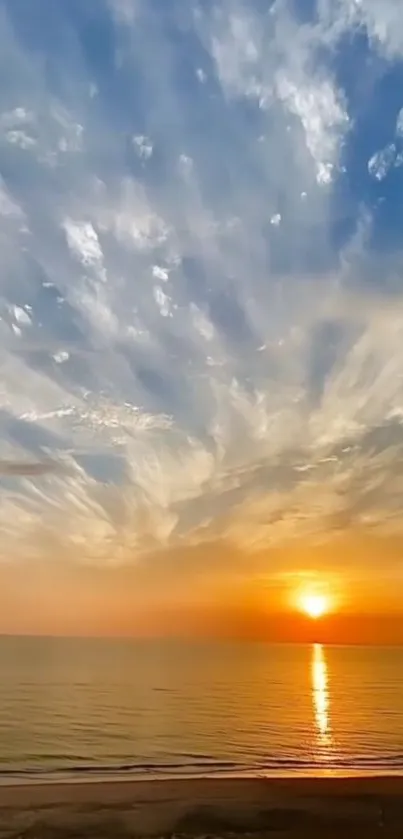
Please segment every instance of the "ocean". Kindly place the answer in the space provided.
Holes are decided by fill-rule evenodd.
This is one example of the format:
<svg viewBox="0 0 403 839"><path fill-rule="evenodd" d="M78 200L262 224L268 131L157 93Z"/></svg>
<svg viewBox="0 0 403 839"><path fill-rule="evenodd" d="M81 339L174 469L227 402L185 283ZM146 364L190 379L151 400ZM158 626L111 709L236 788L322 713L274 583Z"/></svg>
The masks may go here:
<svg viewBox="0 0 403 839"><path fill-rule="evenodd" d="M144 774L204 775L213 773L301 774L403 773L403 648L238 643L131 640L20 638L1 637L0 642L0 777Z"/></svg>

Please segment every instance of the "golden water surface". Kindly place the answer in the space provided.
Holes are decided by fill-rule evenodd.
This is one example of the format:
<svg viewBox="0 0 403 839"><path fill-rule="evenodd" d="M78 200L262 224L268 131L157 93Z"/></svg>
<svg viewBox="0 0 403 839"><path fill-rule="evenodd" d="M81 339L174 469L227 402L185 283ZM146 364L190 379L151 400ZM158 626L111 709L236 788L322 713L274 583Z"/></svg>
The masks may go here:
<svg viewBox="0 0 403 839"><path fill-rule="evenodd" d="M1 638L0 643L0 771L113 770L123 766L135 770L201 771L314 772L403 770L403 650L396 648L297 646L238 643L195 644L174 642Z"/></svg>

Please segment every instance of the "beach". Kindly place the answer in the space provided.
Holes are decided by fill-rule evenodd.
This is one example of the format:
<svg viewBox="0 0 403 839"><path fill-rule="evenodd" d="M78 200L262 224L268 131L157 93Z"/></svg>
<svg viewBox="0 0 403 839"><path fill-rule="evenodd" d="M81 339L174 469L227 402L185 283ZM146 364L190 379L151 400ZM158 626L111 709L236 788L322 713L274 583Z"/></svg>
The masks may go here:
<svg viewBox="0 0 403 839"><path fill-rule="evenodd" d="M142 780L67 781L20 783L4 782L0 787L0 839L78 839L82 837L98 839L163 836L188 837L235 837L249 834L258 837L341 837L366 836L399 837L403 835L403 777L245 778L218 777L192 778L157 778Z"/></svg>

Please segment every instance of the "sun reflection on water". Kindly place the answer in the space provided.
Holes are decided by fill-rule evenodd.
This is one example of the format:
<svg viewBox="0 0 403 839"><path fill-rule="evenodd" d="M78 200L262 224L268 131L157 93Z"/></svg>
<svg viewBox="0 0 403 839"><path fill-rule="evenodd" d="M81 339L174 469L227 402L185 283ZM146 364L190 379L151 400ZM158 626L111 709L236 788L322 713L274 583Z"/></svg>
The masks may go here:
<svg viewBox="0 0 403 839"><path fill-rule="evenodd" d="M312 697L315 720L317 739L320 745L329 747L332 742L329 715L328 669L324 650L322 644L314 644L312 649L311 670L311 679Z"/></svg>

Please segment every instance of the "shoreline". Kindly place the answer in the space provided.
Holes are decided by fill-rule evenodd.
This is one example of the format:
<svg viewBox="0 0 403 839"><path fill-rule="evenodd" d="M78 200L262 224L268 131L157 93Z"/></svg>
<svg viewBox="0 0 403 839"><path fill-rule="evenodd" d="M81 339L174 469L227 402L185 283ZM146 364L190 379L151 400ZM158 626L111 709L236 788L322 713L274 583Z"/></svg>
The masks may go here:
<svg viewBox="0 0 403 839"><path fill-rule="evenodd" d="M367 776L344 777L277 777L257 778L233 777L117 779L59 781L0 785L0 837L4 839L27 836L31 839L52 838L110 837L114 839L160 836L240 836L246 833L287 837L309 836L313 837L348 836L350 830L365 830L367 835L395 836L403 821L403 775Z"/></svg>
<svg viewBox="0 0 403 839"><path fill-rule="evenodd" d="M213 781L222 782L235 781L239 784L242 780L275 783L281 781L289 784L321 781L336 782L378 782L401 780L403 786L403 766L399 768L349 769L326 765L321 768L302 769L298 770L271 769L242 769L214 770L213 768L199 771L173 771L153 768L149 770L143 768L136 770L104 767L99 768L43 770L10 770L0 771L0 790L5 787L26 788L36 786L52 786L92 784L114 784L127 783L131 784L144 783L156 784L173 781L178 783Z"/></svg>

